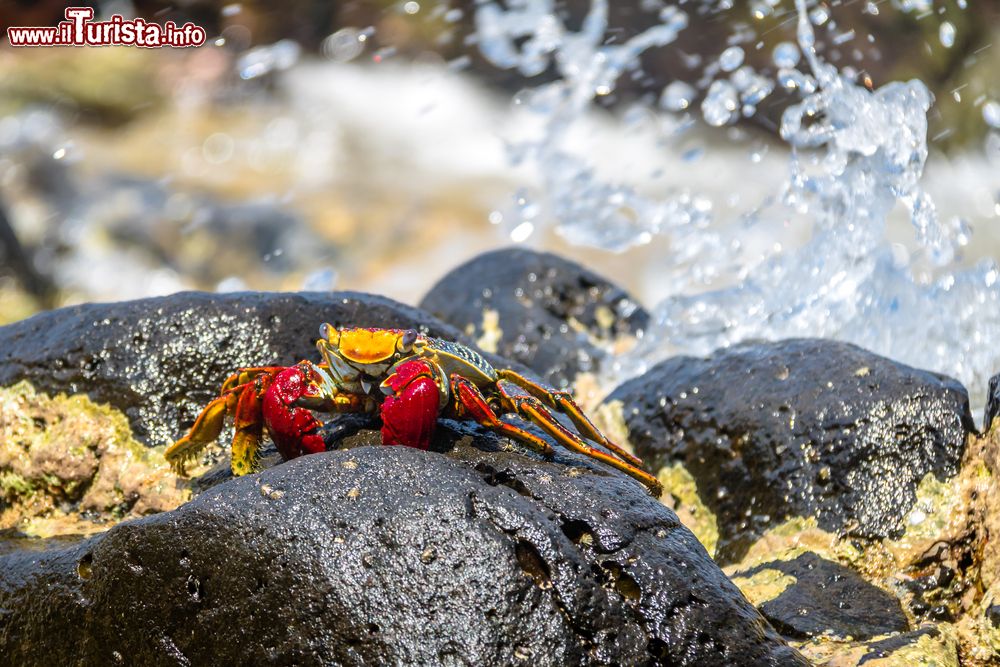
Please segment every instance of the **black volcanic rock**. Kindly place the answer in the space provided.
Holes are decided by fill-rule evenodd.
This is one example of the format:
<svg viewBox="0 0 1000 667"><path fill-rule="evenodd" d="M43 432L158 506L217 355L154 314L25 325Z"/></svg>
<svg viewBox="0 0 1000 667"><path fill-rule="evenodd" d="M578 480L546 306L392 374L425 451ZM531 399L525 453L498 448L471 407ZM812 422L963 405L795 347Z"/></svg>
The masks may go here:
<svg viewBox="0 0 1000 667"><path fill-rule="evenodd" d="M173 512L127 522L75 546L0 555L0 652L13 664L184 664L200 665L523 664L804 665L712 561L693 535L633 480L571 455L551 463L497 448L507 442L464 425L446 426L447 454L396 447L360 447L317 454L215 486Z"/></svg>
<svg viewBox="0 0 1000 667"><path fill-rule="evenodd" d="M987 403L984 410L983 433L989 432L993 420L1000 412L1000 374L991 377L988 387Z"/></svg>
<svg viewBox="0 0 1000 667"><path fill-rule="evenodd" d="M460 332L417 309L379 296L352 292L314 293L251 293L219 294L188 292L163 297L108 304L89 304L58 309L0 328L0 385L9 385L26 378L41 392L87 393L93 400L110 404L126 413L137 438L153 445L170 442L187 429L203 406L216 395L223 380L240 366L291 365L302 359L319 359L314 346L321 322L330 322L338 326L415 327L434 335L471 344Z"/></svg>
<svg viewBox="0 0 1000 667"><path fill-rule="evenodd" d="M734 577L750 577L764 570L775 570L794 578L795 582L782 591L780 595L759 605L760 612L785 636L803 639L825 634L862 640L890 633L908 631L908 623L897 598L867 582L856 572L839 564L822 558L811 552L805 552L791 560L779 560L763 563L748 570L736 573Z"/></svg>
<svg viewBox="0 0 1000 667"><path fill-rule="evenodd" d="M965 389L954 379L899 364L846 343L812 339L794 339L777 342L745 344L716 352L708 358L677 357L665 361L615 390L607 401L620 401L631 444L652 469L681 462L694 477L702 502L716 514L720 536L716 557L723 563L736 562L765 530L793 517L815 517L821 529L872 538L900 535L903 518L914 502L916 486L928 472L942 480L955 474L973 423Z"/></svg>
<svg viewBox="0 0 1000 667"><path fill-rule="evenodd" d="M627 293L607 280L574 263L551 254L516 247L483 254L456 268L440 280L421 301L420 307L476 338L491 334L484 327L488 311L495 311L501 333L496 349L501 356L519 361L539 374L554 387L567 387L580 371L594 370L606 355L596 341L611 341L620 335L634 335L648 324L649 315Z"/></svg>

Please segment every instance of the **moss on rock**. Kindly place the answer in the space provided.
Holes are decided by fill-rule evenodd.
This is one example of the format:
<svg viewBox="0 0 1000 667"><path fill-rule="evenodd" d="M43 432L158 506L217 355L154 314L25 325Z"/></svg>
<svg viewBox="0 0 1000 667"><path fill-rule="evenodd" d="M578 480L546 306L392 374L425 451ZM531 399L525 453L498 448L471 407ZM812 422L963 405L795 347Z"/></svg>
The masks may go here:
<svg viewBox="0 0 1000 667"><path fill-rule="evenodd" d="M134 440L126 417L116 409L94 403L84 395L50 397L37 391L25 380L10 387L0 389L0 529L12 529L25 534L42 537L62 534L95 532L124 518L173 509L191 497L186 483L175 476L163 460L161 448L146 448Z"/></svg>

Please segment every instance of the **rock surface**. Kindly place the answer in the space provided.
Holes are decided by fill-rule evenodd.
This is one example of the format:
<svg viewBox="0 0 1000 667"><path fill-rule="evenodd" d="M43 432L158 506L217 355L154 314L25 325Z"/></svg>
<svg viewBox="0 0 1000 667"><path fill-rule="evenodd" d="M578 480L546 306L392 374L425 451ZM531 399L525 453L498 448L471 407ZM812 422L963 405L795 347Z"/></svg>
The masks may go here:
<svg viewBox="0 0 1000 667"><path fill-rule="evenodd" d="M764 531L793 517L814 517L823 530L875 539L902 534L902 522L915 499L917 486L929 472L940 481L955 475L973 424L964 387L950 378L901 365L848 344L814 339L795 339L772 343L746 344L717 352L707 358L675 357L613 391L605 407L617 406L632 445L653 469L681 463L694 478L701 501L716 515L719 537L716 558L724 563L736 562Z"/></svg>
<svg viewBox="0 0 1000 667"><path fill-rule="evenodd" d="M983 432L989 431L993 421L1000 413L1000 374L992 376L989 382L987 400L984 411Z"/></svg>
<svg viewBox="0 0 1000 667"><path fill-rule="evenodd" d="M867 582L854 571L810 552L804 552L793 559L772 561L735 574L734 579L750 580L763 574L780 574L787 584L784 588L776 587L758 607L764 616L786 637L805 638L826 634L836 637L864 640L880 635L908 630L908 624L899 602L895 597Z"/></svg>
<svg viewBox="0 0 1000 667"><path fill-rule="evenodd" d="M509 248L480 255L450 272L435 285L420 303L421 307L469 334L505 357L519 361L538 373L548 382L557 387L569 386L581 371L595 370L617 338L633 336L647 325L649 316L628 294L608 281L577 264L552 254L517 248Z"/></svg>
<svg viewBox="0 0 1000 667"><path fill-rule="evenodd" d="M318 454L216 486L175 511L129 522L73 547L0 555L0 652L16 664L116 664L128 661L140 664L534 664L805 665L723 575L691 533L632 480L566 453L553 463L502 450L506 441L446 421L443 445L428 453L402 447L360 447Z"/></svg>
<svg viewBox="0 0 1000 667"><path fill-rule="evenodd" d="M0 328L0 387L28 379L36 390L51 393L85 393L96 402L108 404L126 413L137 439L154 446L171 442L189 426L203 406L216 395L223 380L238 367L293 363L305 358L319 359L314 346L320 324L327 321L339 326L418 327L436 336L469 342L461 333L419 310L379 296L357 293L251 293L217 294L190 292L163 297L108 304L89 304L55 310Z"/></svg>

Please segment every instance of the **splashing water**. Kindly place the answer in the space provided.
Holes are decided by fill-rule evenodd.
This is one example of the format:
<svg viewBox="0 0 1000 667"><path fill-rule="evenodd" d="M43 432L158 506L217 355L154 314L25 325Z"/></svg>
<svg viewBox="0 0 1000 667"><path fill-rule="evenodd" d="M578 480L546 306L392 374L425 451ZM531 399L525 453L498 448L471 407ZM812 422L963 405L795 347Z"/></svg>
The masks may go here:
<svg viewBox="0 0 1000 667"><path fill-rule="evenodd" d="M934 100L921 81L892 82L871 92L820 58L805 0L795 0L798 15L797 46L786 42L774 50L779 84L799 92L801 100L784 111L780 135L792 148L788 177L778 205L752 214L787 220L797 216L811 222L811 238L801 249L772 256L747 270L737 284L695 295L684 293L684 285L655 307L653 322L637 349L604 371L611 386L674 353L701 354L747 339L819 335L848 341L909 364L949 374L965 382L974 403L983 403L988 377L1000 369L1000 350L986 338L1000 325L998 267L991 261L961 272L953 264L969 233L961 224L942 225L930 197L919 187L927 156L927 114ZM559 232L573 242L620 252L657 234L670 235L672 248L697 248L707 262L735 262L723 238L714 237L711 207L691 205L698 197L688 194L660 201L642 196L630 188L600 180L586 164L563 147L569 126L577 122L596 96L610 92L618 75L647 47L671 42L686 23L679 12L665 12L664 23L617 47L601 46L607 26L607 3L595 1L580 33L570 33L552 12L551 2L522 0L504 12L490 2L477 15L481 48L494 63L532 75L543 71L553 56L562 78L521 95L533 111L547 120L542 138L512 148L516 159L531 161L540 171L543 188L534 199L521 192L519 224L539 225L547 216L557 221ZM742 50L729 48L712 71L730 75L710 81L700 109L708 125L723 126L755 111L755 104L772 92L768 81L742 64ZM912 254L888 243L885 232L888 215L900 204L908 211L918 246ZM673 82L663 91L660 106L677 112L691 105L696 94L687 84ZM753 105L741 95L754 80ZM518 52L513 40L529 37Z"/></svg>
<svg viewBox="0 0 1000 667"><path fill-rule="evenodd" d="M649 48L670 44L687 24L687 16L673 5L660 12L661 22L619 45L604 44L608 23L608 1L594 0L579 32L569 31L557 14L553 0L519 0L510 2L507 10L492 2L479 7L475 17L481 52L499 67L516 68L526 76L539 75L554 63L560 76L555 82L522 92L515 101L541 122L540 136L508 145L513 162L537 164L542 182L538 191L521 190L516 197L516 210L503 216L511 221L513 239L522 239L532 232L536 223L548 216L559 221L558 232L572 242L621 251L671 227L681 229L700 226L705 214L704 204L685 194L662 202L644 196L625 184L603 182L586 160L570 151L571 132L583 119L595 98L612 93L619 77Z"/></svg>

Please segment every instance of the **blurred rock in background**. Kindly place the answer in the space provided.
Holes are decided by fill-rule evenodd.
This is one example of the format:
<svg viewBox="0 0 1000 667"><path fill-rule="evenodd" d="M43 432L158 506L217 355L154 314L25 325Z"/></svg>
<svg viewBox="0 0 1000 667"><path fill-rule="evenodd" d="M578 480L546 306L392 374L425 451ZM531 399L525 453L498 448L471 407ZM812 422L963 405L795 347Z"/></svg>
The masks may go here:
<svg viewBox="0 0 1000 667"><path fill-rule="evenodd" d="M345 42L356 32L368 31L364 52L368 58L460 62L479 79L508 93L556 76L552 69L530 80L513 70L499 69L480 55L475 38L475 2L468 0L405 2L394 0L357 0L335 4L313 0L241 2L197 1L180 3L138 0L134 2L90 2L100 13L131 12L153 21L194 22L222 40L231 54L289 39L308 52L337 60L354 51ZM892 80L922 79L935 94L938 107L929 132L944 146L964 145L983 136L982 97L1000 94L990 75L1000 57L992 47L1000 27L1000 1L984 0L974 3L903 3L903 10L879 7L879 3L812 3L820 56L841 68L848 67L876 87ZM773 49L784 42L794 42L796 19L792 2L760 2L737 6L703 0L682 3L648 0L638 3L609 3L610 44L623 42L655 23L662 8L675 3L689 16L689 27L669 46L647 50L641 59L642 67L628 72L613 93L601 101L610 107L643 98L654 102L666 84L678 80L694 85L731 70L715 66L723 52L737 46L743 63L770 79L777 75ZM86 56L103 60L102 68L80 73L80 52L41 51L44 55L18 53L16 77L4 70L5 105L20 98L75 102L86 111L97 112L102 123L126 120L141 107L153 105L152 79L134 76L133 62L160 56L132 48L127 57L104 48ZM66 2L13 2L0 8L0 25L52 25L61 19ZM790 97L778 91L766 101L750 122L773 132ZM590 6L587 0L565 0L554 3L570 27L580 25Z"/></svg>

